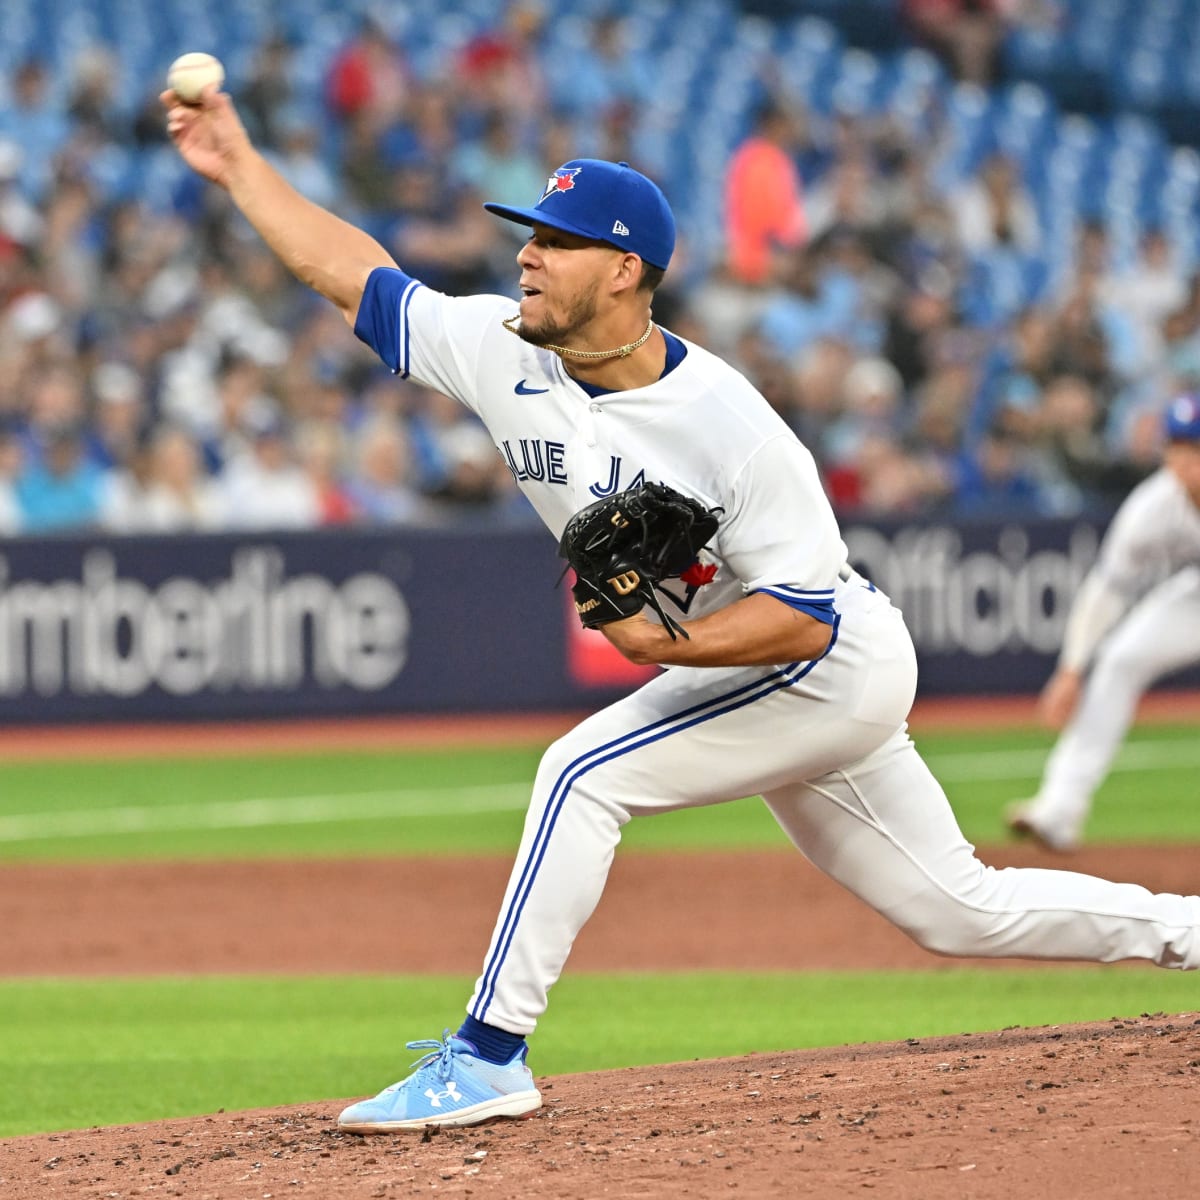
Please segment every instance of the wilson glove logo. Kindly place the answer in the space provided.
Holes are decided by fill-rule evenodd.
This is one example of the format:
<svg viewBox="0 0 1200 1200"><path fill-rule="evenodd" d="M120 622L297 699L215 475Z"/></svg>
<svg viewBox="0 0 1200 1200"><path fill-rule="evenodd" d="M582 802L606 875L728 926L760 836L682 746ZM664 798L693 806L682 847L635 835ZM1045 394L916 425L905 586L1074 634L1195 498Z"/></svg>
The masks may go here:
<svg viewBox="0 0 1200 1200"><path fill-rule="evenodd" d="M640 576L636 571L631 569L607 580L617 594L622 596L630 594L640 586L641 582Z"/></svg>

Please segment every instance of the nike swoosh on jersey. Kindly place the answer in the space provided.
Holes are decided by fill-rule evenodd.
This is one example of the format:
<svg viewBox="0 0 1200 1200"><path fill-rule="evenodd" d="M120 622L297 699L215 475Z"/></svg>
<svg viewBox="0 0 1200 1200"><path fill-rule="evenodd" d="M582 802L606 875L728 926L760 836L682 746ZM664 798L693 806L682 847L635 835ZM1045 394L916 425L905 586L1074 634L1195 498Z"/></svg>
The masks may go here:
<svg viewBox="0 0 1200 1200"><path fill-rule="evenodd" d="M526 387L526 379L522 379L515 386L514 390L517 395L531 395L548 393L549 389L545 388L541 389Z"/></svg>

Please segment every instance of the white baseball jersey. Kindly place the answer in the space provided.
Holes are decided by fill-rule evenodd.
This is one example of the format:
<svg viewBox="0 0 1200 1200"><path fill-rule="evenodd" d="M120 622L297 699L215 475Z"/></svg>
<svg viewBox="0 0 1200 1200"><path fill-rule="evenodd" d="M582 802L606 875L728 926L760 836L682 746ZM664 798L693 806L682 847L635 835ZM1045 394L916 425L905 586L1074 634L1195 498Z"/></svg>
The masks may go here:
<svg viewBox="0 0 1200 1200"><path fill-rule="evenodd" d="M668 335L668 372L644 389L593 396L568 376L556 354L528 345L501 326L515 305L497 296L450 299L387 267L370 275L355 330L394 370L458 398L479 414L526 495L556 538L576 510L645 478L667 484L724 513L713 546L719 574L697 594L677 593L681 609L695 617L759 589L832 625L828 649L815 661L751 667L675 667L586 719L548 748L539 764L520 847L468 1012L473 1019L516 1034L532 1033L577 934L599 901L623 824L634 816L760 795L788 837L811 861L923 944L942 953L1091 959L1143 958L1168 966L1200 967L1200 901L1067 873L984 869L961 834L943 794L904 730L916 685L916 655L900 615L881 592L844 566L845 548L810 455L746 379L705 350Z"/></svg>
<svg viewBox="0 0 1200 1200"><path fill-rule="evenodd" d="M745 377L704 349L683 341L686 354L675 368L647 387L593 397L568 375L556 353L530 345L503 327L502 320L514 314L514 301L495 296L449 298L395 270L379 269L370 276L355 330L397 372L460 400L480 416L522 491L557 539L571 516L590 503L647 479L669 485L709 506L723 509L718 532L705 556L719 566L714 581L699 588L668 582L665 591L691 619L755 591L764 591L832 625L834 586L847 554L811 455Z"/></svg>
<svg viewBox="0 0 1200 1200"><path fill-rule="evenodd" d="M1107 531L1096 563L1076 596L1064 635L1060 664L1069 669L1082 670L1092 659L1103 638L1123 616L1133 599L1153 584L1186 567L1200 565L1200 512L1175 474L1164 466L1137 486L1124 501ZM1168 627L1159 632L1169 637Z"/></svg>
<svg viewBox="0 0 1200 1200"><path fill-rule="evenodd" d="M1142 588L1151 577L1173 572L1189 564L1200 564L1200 510L1172 471L1164 466L1135 487L1124 501L1113 520L1102 544L1096 570L1109 585L1127 594Z"/></svg>

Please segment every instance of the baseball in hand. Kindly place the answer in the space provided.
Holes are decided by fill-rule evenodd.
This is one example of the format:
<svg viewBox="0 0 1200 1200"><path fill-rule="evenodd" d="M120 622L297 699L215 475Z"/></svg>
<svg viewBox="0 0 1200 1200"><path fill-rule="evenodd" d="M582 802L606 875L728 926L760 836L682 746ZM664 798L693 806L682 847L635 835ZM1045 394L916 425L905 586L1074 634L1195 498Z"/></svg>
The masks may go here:
<svg viewBox="0 0 1200 1200"><path fill-rule="evenodd" d="M167 75L167 85L184 104L199 104L202 89L211 84L220 87L225 77L224 68L220 61L212 55L204 52L194 52L181 55L169 67Z"/></svg>

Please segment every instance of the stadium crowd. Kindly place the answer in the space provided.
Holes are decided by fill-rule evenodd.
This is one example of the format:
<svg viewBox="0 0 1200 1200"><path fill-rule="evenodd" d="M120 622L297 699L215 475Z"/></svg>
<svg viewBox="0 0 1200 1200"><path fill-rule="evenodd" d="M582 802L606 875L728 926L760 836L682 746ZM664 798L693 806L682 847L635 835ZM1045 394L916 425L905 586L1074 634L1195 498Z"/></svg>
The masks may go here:
<svg viewBox="0 0 1200 1200"><path fill-rule="evenodd" d="M298 528L346 522L425 524L533 519L482 427L454 401L393 377L354 338L335 311L294 283L215 189L184 173L172 178L168 198L118 184L110 163L166 143L155 87L133 113L119 106L111 54L99 43L81 52L65 79L34 57L13 71L0 115L0 534ZM948 188L932 169L944 131L936 105L905 123L872 113L810 111L767 73L724 171L721 246L684 239L654 309L658 322L731 358L750 375L816 455L836 506L843 515L1068 515L1110 509L1156 462L1159 415L1169 395L1200 377L1200 282L1161 230L1146 227L1134 262L1117 263L1103 221L1079 223L1069 273L1037 301L1000 322L981 320L961 301L972 254L1000 244L1036 254L1048 238L1014 159L994 152ZM530 204L554 166L579 154L629 160L673 188L636 121L655 81L630 52L621 18L599 14L574 61L548 63L544 47L550 9L517 0L489 27L419 69L384 26L369 19L331 57L317 97L296 94L295 37L268 37L233 92L253 137L300 191L374 233L409 273L448 292L515 292L518 230L482 211L482 199ZM969 56L947 69L995 74L973 39ZM982 6L946 4L973 21ZM922 37L917 3L910 37Z"/></svg>

